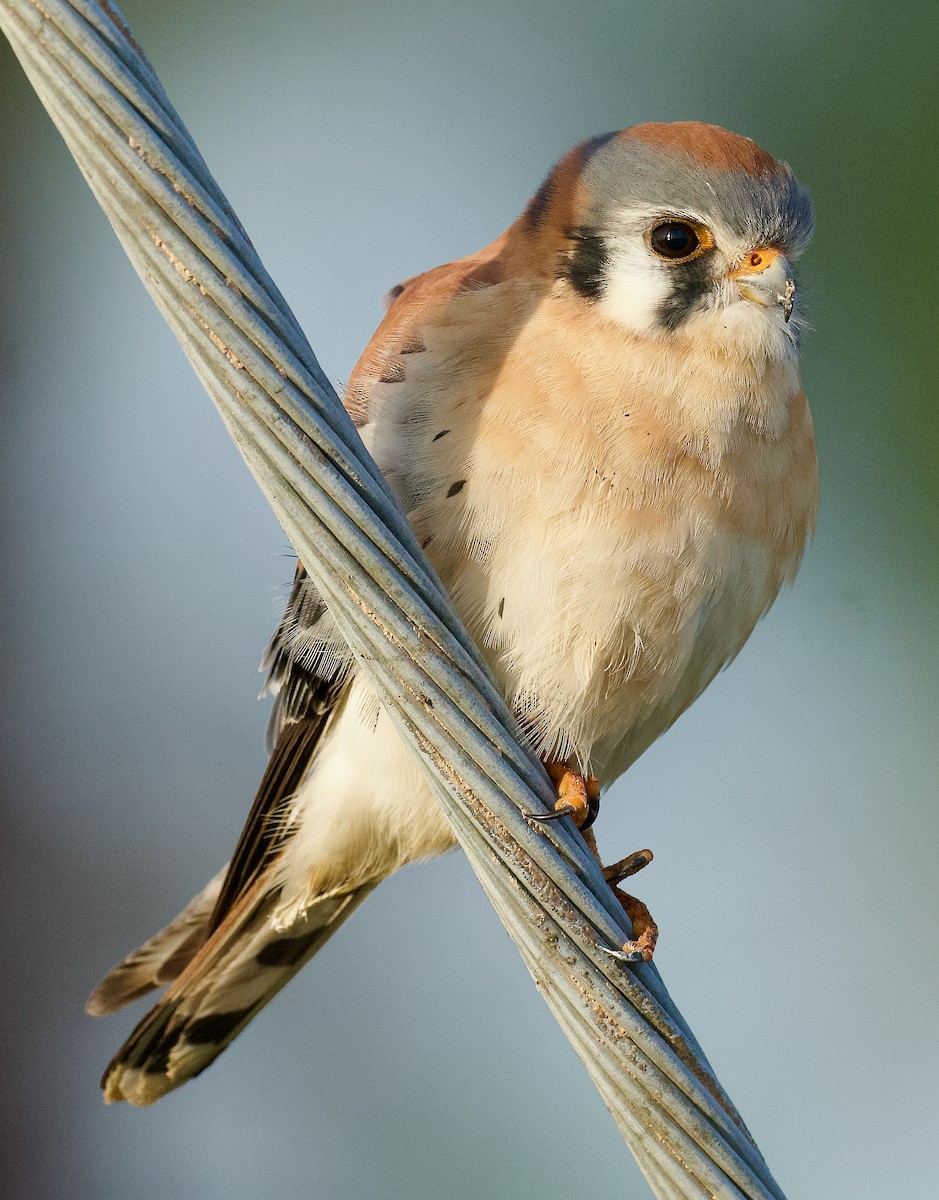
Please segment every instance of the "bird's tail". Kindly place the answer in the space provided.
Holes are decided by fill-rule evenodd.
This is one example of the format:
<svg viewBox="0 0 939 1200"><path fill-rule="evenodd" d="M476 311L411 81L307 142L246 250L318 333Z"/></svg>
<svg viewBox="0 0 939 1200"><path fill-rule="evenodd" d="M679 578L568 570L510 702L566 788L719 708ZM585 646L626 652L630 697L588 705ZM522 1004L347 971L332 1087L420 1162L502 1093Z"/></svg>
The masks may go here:
<svg viewBox="0 0 939 1200"><path fill-rule="evenodd" d="M110 971L86 1002L86 1011L93 1016L107 1015L142 997L154 989L167 985L177 978L207 939L211 920L228 868L224 867L173 921L130 954Z"/></svg>
<svg viewBox="0 0 939 1200"><path fill-rule="evenodd" d="M377 885L373 882L317 900L285 929L278 928L271 918L279 899L279 889L270 890L262 878L235 903L217 929L207 937L219 876L171 924L113 970L90 998L87 1009L94 1014L111 1011L167 980L170 971L182 971L157 1005L145 1016L105 1070L102 1085L106 1102L124 1100L146 1106L201 1072L220 1054L262 1007L301 969Z"/></svg>

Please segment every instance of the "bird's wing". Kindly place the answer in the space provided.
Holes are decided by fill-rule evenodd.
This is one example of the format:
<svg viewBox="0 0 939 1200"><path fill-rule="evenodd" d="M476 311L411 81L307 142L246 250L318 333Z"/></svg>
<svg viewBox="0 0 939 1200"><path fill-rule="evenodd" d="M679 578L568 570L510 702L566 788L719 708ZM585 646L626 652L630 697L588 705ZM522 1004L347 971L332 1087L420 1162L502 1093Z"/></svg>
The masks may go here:
<svg viewBox="0 0 939 1200"><path fill-rule="evenodd" d="M324 602L299 561L285 611L263 655L260 670L267 674L262 694L270 694L274 699L266 736L268 750L272 755L283 733L289 726L328 714L354 667L352 655L335 626Z"/></svg>
<svg viewBox="0 0 939 1200"><path fill-rule="evenodd" d="M278 855L286 838L284 810L304 779L331 716L351 677L351 656L333 628L326 609L299 563L285 614L266 651L261 669L267 669L267 689L275 694L275 704L269 728L271 756L230 863L166 926L112 969L86 1003L93 1016L111 1012L176 978L191 962L228 913Z"/></svg>
<svg viewBox="0 0 939 1200"><path fill-rule="evenodd" d="M478 253L435 268L396 285L386 295L386 314L360 357L345 389L344 404L358 427L380 418L382 389L375 385L406 383L409 360L425 350L421 327L439 321L452 301L463 293L471 293L501 282L506 278L508 231Z"/></svg>
<svg viewBox="0 0 939 1200"><path fill-rule="evenodd" d="M92 1011L109 1011L176 977L166 995L142 1021L111 1064L103 1080L107 1098L147 1104L205 1067L282 985L297 971L376 885L378 879L349 880L348 890L336 889L316 899L283 926L273 918L282 893L277 869L292 832L287 808L312 768L325 731L341 709L355 671L354 661L312 580L299 562L285 612L264 654L265 688L275 699L267 734L271 757L230 864L172 924L114 969L94 995ZM380 428L392 421L407 421L411 389L387 387L405 380L410 364L423 353L422 328L449 319L450 302L500 281L502 268L496 243L480 255L430 271L393 289L387 314L360 359L347 387L346 405L357 424ZM390 458L381 464L406 508L409 464ZM390 410L384 410L391 391L396 396Z"/></svg>
<svg viewBox="0 0 939 1200"><path fill-rule="evenodd" d="M285 612L263 656L261 670L267 673L264 692L275 697L267 732L267 747L272 754L287 726L327 713L354 669L353 659L316 588L299 562ZM476 255L433 269L395 286L386 296L387 313L361 355L345 389L344 404L358 427L381 420L383 385L405 381L408 361L423 352L422 323L438 316L454 296L499 282L503 273L499 257L502 238ZM394 464L385 464L393 491L398 481ZM406 488L398 489L398 499L407 506Z"/></svg>
<svg viewBox="0 0 939 1200"><path fill-rule="evenodd" d="M263 656L261 669L266 672L265 691L275 696L267 735L271 758L233 856L208 927L210 933L219 927L227 912L243 897L284 845L289 833L285 831L285 808L309 770L321 738L354 672L354 661L313 582L299 561L292 589L283 616ZM424 273L391 290L388 312L357 363L346 391L345 404L358 424L380 419L375 400L382 392L376 385L404 378L403 360L422 351L420 332L422 318L438 311L457 293L495 281L492 251Z"/></svg>
<svg viewBox="0 0 939 1200"><path fill-rule="evenodd" d="M274 749L235 849L207 929L209 934L219 927L228 912L272 863L290 836L286 815L291 801L298 791L313 761L318 745L335 707L335 701L324 696L320 712L286 726ZM336 694L342 691L342 685L333 686Z"/></svg>

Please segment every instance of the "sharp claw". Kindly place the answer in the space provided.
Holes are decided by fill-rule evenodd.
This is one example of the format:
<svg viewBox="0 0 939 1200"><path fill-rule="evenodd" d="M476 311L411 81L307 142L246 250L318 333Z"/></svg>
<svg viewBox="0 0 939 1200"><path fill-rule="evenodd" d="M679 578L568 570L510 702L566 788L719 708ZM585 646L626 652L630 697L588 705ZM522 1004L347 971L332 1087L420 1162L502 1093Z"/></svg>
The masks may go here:
<svg viewBox="0 0 939 1200"><path fill-rule="evenodd" d="M631 964L647 961L644 952L638 949L634 950L614 950L603 947L599 947L604 953L620 961Z"/></svg>
<svg viewBox="0 0 939 1200"><path fill-rule="evenodd" d="M523 816L530 820L541 822L546 822L556 820L568 816L572 816L579 811L575 806L567 804L545 813L536 813L528 811L523 811Z"/></svg>

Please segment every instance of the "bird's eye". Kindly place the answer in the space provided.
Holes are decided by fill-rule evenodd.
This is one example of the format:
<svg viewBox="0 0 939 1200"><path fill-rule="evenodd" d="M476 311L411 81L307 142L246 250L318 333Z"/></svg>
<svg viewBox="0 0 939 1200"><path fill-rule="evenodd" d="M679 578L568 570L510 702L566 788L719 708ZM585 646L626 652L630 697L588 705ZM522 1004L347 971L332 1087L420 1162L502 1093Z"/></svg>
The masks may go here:
<svg viewBox="0 0 939 1200"><path fill-rule="evenodd" d="M682 221L671 220L662 222L654 227L649 234L649 243L652 249L659 257L672 261L687 259L694 255L702 243L697 230L691 225Z"/></svg>

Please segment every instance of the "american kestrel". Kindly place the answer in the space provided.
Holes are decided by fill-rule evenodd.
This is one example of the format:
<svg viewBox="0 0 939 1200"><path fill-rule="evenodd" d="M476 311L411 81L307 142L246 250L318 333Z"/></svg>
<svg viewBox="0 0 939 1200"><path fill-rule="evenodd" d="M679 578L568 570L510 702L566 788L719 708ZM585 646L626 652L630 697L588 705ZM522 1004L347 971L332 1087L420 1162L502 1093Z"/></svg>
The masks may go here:
<svg viewBox="0 0 939 1200"><path fill-rule="evenodd" d="M791 268L813 233L812 202L791 171L751 141L714 126L689 123L640 125L583 142L560 160L514 224L481 252L414 277L391 291L388 311L349 380L344 402L493 671L529 742L558 783L559 807L586 828L599 795L673 722L738 651L798 565L817 514L817 475L812 423L798 372L798 302ZM163 984L172 985L111 1062L103 1079L105 1099L149 1104L205 1068L390 872L453 847L455 838L420 769L354 663L313 584L299 563L288 606L262 662L274 703L269 729L270 761L231 861L170 925L112 970L88 1002L90 1013L107 1013ZM637 905L634 951L649 957L655 933ZM608 874L618 879L648 861L641 853Z"/></svg>

